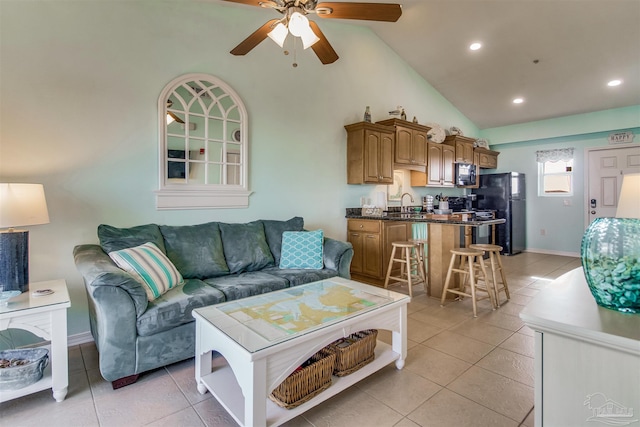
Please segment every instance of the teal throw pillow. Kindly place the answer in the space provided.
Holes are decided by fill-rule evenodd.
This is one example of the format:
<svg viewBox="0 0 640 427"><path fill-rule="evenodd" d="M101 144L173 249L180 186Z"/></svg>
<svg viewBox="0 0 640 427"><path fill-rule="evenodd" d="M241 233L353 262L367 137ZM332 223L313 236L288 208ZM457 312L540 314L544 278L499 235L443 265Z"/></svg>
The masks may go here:
<svg viewBox="0 0 640 427"><path fill-rule="evenodd" d="M153 301L171 289L184 284L183 278L176 268L158 247L153 243L150 242L136 247L110 252L109 255L114 262L122 269L128 272L138 281L143 285L149 301Z"/></svg>
<svg viewBox="0 0 640 427"><path fill-rule="evenodd" d="M304 221L302 217L294 217L286 221L276 220L262 220L267 242L275 261L275 265L279 265L281 255L282 239L282 235L284 231L303 231L304 227Z"/></svg>
<svg viewBox="0 0 640 427"><path fill-rule="evenodd" d="M282 235L282 249L279 267L282 269L323 269L323 230L316 230L314 231L303 231L299 232L285 231Z"/></svg>

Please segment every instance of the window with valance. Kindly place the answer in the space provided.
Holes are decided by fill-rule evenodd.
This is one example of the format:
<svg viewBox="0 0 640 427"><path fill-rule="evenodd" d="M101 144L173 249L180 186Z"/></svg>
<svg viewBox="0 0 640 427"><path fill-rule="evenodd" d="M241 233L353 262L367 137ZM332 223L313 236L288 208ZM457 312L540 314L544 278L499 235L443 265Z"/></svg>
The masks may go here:
<svg viewBox="0 0 640 427"><path fill-rule="evenodd" d="M573 176L574 148L559 148L561 149L542 150L536 151L536 160L538 164L538 196L573 196Z"/></svg>

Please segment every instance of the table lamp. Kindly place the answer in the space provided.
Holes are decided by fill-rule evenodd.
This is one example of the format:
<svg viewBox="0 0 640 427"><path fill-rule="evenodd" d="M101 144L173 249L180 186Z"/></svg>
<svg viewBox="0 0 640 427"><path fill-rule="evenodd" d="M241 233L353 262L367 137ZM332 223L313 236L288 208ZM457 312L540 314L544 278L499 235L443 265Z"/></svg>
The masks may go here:
<svg viewBox="0 0 640 427"><path fill-rule="evenodd" d="M628 313L640 313L640 173L624 175L617 207L616 218L596 218L589 226L582 240L581 255L586 280L593 295L598 305L611 309Z"/></svg>
<svg viewBox="0 0 640 427"><path fill-rule="evenodd" d="M28 248L29 236L29 230L17 230L16 227L44 224L49 223L49 219L44 190L42 184L8 183L0 183L0 229L9 228L0 232L0 286L4 291L17 290L27 293L29 285L29 252Z"/></svg>

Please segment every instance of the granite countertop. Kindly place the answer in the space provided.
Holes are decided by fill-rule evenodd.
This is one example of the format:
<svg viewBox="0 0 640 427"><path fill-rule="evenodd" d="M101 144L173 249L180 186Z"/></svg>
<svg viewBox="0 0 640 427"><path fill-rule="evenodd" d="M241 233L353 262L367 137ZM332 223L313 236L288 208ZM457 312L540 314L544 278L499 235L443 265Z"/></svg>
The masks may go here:
<svg viewBox="0 0 640 427"><path fill-rule="evenodd" d="M466 221L453 219L435 219L431 217L431 214L415 213L384 212L382 216L371 216L361 215L361 208L347 208L346 215L345 217L349 219L361 219L376 220L391 221L414 222L433 223L470 226L476 226L500 224L507 221L504 219L478 220L470 220Z"/></svg>

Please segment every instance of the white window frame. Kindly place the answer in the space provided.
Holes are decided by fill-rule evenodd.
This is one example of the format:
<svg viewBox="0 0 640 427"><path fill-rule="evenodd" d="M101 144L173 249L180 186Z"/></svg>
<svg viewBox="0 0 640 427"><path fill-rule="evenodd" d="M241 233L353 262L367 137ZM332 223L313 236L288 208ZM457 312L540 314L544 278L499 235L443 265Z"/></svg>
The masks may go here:
<svg viewBox="0 0 640 427"><path fill-rule="evenodd" d="M575 181L574 176L574 167L573 148L568 149L548 150L539 151L537 152L538 174L538 197L571 197L574 193L574 185ZM549 176L569 177L569 192L545 192L545 177ZM547 165L550 163L558 163L556 162L570 163L571 170L566 172L566 164L564 172L547 172Z"/></svg>
<svg viewBox="0 0 640 427"><path fill-rule="evenodd" d="M159 147L159 188L156 192L156 206L158 210L183 209L237 208L244 208L248 207L251 192L248 187L248 118L246 109L240 97L229 85L212 75L197 73L192 73L178 77L167 84L158 98ZM198 82L206 82L210 88L220 88L233 102L233 108L237 108L241 120L224 120L223 144L230 143L240 147L239 163L234 165L241 173L234 175L234 183L229 184L225 182L218 184L201 183L177 182L168 178L168 137L166 120L168 111L167 101L176 89L193 81ZM226 127L229 122L239 129L239 141L229 136ZM185 140L189 139L189 114L185 114ZM224 172L222 176L228 177L227 160L223 160L223 168ZM172 110L176 108L180 110L181 106L172 106ZM209 116L205 113L205 123ZM227 159L227 155L222 158Z"/></svg>

